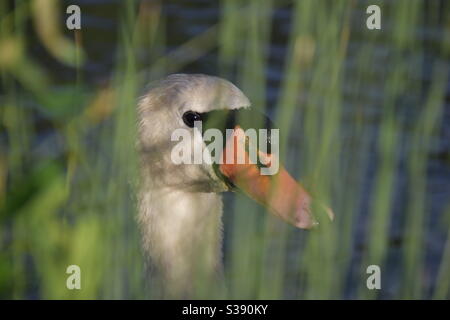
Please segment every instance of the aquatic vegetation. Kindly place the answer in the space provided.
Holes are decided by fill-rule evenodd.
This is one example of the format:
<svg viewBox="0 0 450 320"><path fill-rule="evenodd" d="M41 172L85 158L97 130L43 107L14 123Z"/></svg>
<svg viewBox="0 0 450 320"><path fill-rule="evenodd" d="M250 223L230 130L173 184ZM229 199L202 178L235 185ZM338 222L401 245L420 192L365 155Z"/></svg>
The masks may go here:
<svg viewBox="0 0 450 320"><path fill-rule="evenodd" d="M336 216L334 222L320 221L320 229L302 232L266 214L263 208L239 194L226 196L224 256L227 290L206 284L195 297L249 299L450 298L450 156L448 140L449 116L450 22L448 2L419 0L375 1L381 8L382 30L367 30L366 23L368 1L341 1L311 0L293 1L223 0L205 9L194 2L189 6L180 1L121 1L82 7L82 30L66 30L62 2L41 0L0 2L0 298L114 298L152 298L159 288L147 287L136 217L137 156L135 150L137 100L149 82L173 72L212 73L235 82L250 99L254 108L267 113L280 128L280 151L288 168L319 199L330 204ZM82 290L67 290L67 266L80 265ZM368 290L366 283L369 265L380 266L382 290ZM212 12L203 20L194 12ZM183 12L191 18L182 20L178 15Z"/></svg>

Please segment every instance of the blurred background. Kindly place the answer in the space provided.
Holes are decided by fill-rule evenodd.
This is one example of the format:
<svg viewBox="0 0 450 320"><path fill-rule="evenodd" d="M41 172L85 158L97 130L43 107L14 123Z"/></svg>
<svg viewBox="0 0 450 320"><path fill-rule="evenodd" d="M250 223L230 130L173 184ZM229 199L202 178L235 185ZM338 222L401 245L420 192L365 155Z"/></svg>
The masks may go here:
<svg viewBox="0 0 450 320"><path fill-rule="evenodd" d="M224 216L224 260L228 299L450 299L450 91L449 71L450 37L450 2L442 0L349 1L307 0L138 1L100 0L18 0L0 3L0 299L141 299L152 298L152 288L147 287L134 205L136 197L135 106L147 83L174 72L203 73L224 77L236 84L251 100L254 108L264 111L281 127L281 148L287 159L286 167L311 190L334 209L336 220L312 232L298 230L267 215L261 207L237 194L226 194ZM66 289L66 267L73 264L82 267L82 290ZM66 8L73 3L81 7L81 30L66 29ZM366 29L367 7L373 3L381 7L381 30ZM380 265L382 290L367 290L368 265ZM194 297L203 298L216 297L205 290Z"/></svg>

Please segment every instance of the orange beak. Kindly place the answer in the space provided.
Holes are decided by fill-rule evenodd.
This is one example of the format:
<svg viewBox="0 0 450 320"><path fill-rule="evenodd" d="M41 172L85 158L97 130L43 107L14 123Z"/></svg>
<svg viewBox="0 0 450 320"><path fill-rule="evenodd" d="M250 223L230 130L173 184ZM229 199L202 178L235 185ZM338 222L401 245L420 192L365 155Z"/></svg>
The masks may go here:
<svg viewBox="0 0 450 320"><path fill-rule="evenodd" d="M236 125L233 135L227 140L225 148L222 153L222 164L219 165L220 172L236 186L250 197L267 208L273 214L298 228L307 229L314 227L318 224L312 215L310 207L312 199L310 195L287 171L284 167L280 166L278 172L273 175L262 175L257 164L251 163L249 155L247 151L246 140L242 130ZM258 156L264 157L268 166L272 165L271 158L276 155L265 154L258 150ZM246 158L238 164L237 157L239 151ZM331 220L334 215L330 209L325 208ZM234 160L227 159L227 155L234 155Z"/></svg>

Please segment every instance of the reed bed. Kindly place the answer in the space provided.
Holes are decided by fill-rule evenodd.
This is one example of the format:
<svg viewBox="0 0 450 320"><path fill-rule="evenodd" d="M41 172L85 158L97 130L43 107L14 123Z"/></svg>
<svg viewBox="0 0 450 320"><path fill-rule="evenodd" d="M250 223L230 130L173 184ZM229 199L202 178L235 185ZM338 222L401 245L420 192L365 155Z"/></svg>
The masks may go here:
<svg viewBox="0 0 450 320"><path fill-rule="evenodd" d="M332 224L319 216L320 228L312 231L300 231L270 216L260 207L240 194L226 195L224 256L226 289L207 282L194 298L263 299L412 299L425 298L448 299L450 292L450 201L436 207L430 187L430 161L448 117L450 25L447 2L414 0L382 1L343 1L307 0L295 1L221 0L219 20L192 39L171 50L167 49L167 25L162 1L125 1L121 4L114 72L106 84L94 86L84 74L84 66L89 59L83 44L86 29L67 33L60 17L64 9L58 1L14 1L13 8L5 2L0 2L0 297L16 299L152 299L156 289L147 287L135 210L137 165L135 148L135 105L146 84L169 73L182 72L186 66L212 52L216 58L217 74L235 82L251 100L254 108L269 114L281 130L281 151L285 164L319 201L330 204L336 216ZM291 19L287 49L274 103L269 103L267 92L274 32L273 16L279 8L290 8ZM48 73L51 67L29 53L33 36L53 59L70 70L70 79L62 84ZM377 3L382 9L382 30L370 31L365 26L366 6ZM66 267L72 264L80 265L82 272L82 290L66 290ZM377 264L382 270L382 290L368 290L366 267ZM429 234L438 235L437 254L430 256ZM149 56L146 64L139 57L143 49ZM441 32L436 35L428 32L433 26ZM450 165L447 149L443 162ZM430 267L431 258L438 267ZM450 188L447 180L442 187Z"/></svg>

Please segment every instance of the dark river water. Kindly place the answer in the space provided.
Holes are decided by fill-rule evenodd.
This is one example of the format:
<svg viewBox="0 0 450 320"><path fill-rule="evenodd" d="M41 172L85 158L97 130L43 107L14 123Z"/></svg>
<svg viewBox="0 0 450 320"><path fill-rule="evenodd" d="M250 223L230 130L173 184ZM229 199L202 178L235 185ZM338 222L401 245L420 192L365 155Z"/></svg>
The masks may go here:
<svg viewBox="0 0 450 320"><path fill-rule="evenodd" d="M89 59L83 69L84 79L95 85L108 81L121 54L118 50L119 38L119 22L123 14L123 5L121 0L80 0L76 1L61 1L66 4L78 4L82 9L82 27L90 32L83 32L83 43ZM433 138L428 150L423 150L429 154L427 189L431 214L426 239L427 270L433 275L439 265L445 238L444 228L439 228L445 207L449 203L450 193L450 83L448 83L441 129ZM166 51L169 52L216 24L220 18L219 1L196 0L186 1L163 0L162 11L166 25ZM274 11L272 17L272 26L267 66L265 73L267 81L267 99L269 107L274 105L279 98L290 30L292 13L292 5L280 5ZM425 20L423 25L412 26L418 38L425 42L428 48L423 56L408 55L404 57L414 63L420 60L421 71L416 74L410 73L411 77L421 77L420 81L426 86L430 82L431 66L435 61L441 60L449 68L449 59L440 55L433 45L442 41L442 33L438 23L427 25ZM382 80L390 71L383 66L384 59L390 54L391 48L381 41L375 50L375 57L379 64L375 78L380 80L365 84L364 93L358 92L358 101L367 101L366 119L372 119L366 125L373 126L374 138L376 134L382 97L377 94L385 84ZM350 39L345 65L345 82L343 95L346 114L351 114L355 106L356 86L353 80L356 53L364 44L364 36L355 29ZM197 59L183 66L179 72L194 73L218 74L217 48L213 48ZM369 164L364 185L366 190L358 221L361 228L357 228L355 236L361 240L355 249L360 251L364 247L363 238L365 218L369 203L369 193L373 185L373 178L377 167L374 159L372 162L369 154ZM41 60L61 83L73 81L75 71L64 67L48 57L43 48L36 46L33 50L36 57ZM403 204L407 196L404 191L407 183L405 166L400 164L395 194L394 207L398 217L405 208ZM399 112L404 112L406 119L420 108L417 101L421 101L420 92L408 92L401 101ZM390 243L394 247L401 243L401 219L394 218ZM140 66L150 66L149 54L144 48L140 48L138 57ZM353 12L352 25L361 23L364 6ZM448 6L442 5L443 11L437 19L442 19ZM391 21L383 21L383 26L389 30ZM408 131L403 136L408 140Z"/></svg>

